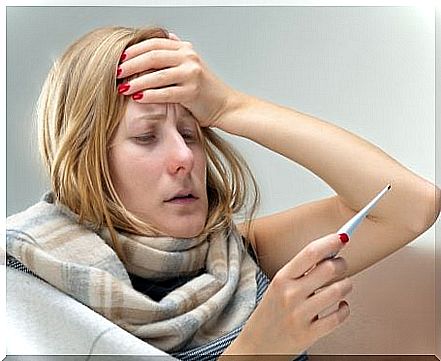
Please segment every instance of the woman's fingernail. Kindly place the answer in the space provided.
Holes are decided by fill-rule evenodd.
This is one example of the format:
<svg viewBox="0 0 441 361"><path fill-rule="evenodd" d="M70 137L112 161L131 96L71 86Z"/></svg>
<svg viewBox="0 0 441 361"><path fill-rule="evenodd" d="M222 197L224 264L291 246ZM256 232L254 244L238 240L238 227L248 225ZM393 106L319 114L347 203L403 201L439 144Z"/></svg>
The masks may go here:
<svg viewBox="0 0 441 361"><path fill-rule="evenodd" d="M120 93L120 94L125 92L129 90L130 86L131 85L127 83L123 83L123 84L118 85L118 93Z"/></svg>
<svg viewBox="0 0 441 361"><path fill-rule="evenodd" d="M339 237L342 243L346 244L349 240L349 238L347 234L345 233L341 233L340 235L339 233Z"/></svg>
<svg viewBox="0 0 441 361"><path fill-rule="evenodd" d="M117 70L117 76L120 76L122 72L122 71L121 67L118 67Z"/></svg>
<svg viewBox="0 0 441 361"><path fill-rule="evenodd" d="M132 97L133 100L139 100L143 98L143 93L141 92L140 92L133 94Z"/></svg>
<svg viewBox="0 0 441 361"><path fill-rule="evenodd" d="M124 52L123 52L120 58L120 62L122 62L127 58L127 54Z"/></svg>

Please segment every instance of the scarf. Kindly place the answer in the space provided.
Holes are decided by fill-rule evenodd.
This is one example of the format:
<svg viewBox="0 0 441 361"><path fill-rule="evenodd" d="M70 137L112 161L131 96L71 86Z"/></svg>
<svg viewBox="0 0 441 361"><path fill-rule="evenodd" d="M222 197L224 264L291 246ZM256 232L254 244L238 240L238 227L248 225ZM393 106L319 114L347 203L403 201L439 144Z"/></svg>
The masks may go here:
<svg viewBox="0 0 441 361"><path fill-rule="evenodd" d="M110 234L106 226L97 231L90 226L78 222L79 217L68 208L54 201L53 194L47 193L42 200L24 211L7 218L7 253L14 257L45 281L89 307L130 333L156 347L168 352L200 346L220 337L240 326L248 319L256 305L256 273L258 267L244 248L241 236L234 225L203 240L140 236L119 232L118 237L127 258L123 264L111 246ZM128 273L152 280L162 280L184 276L194 275L189 281L170 292L158 302L133 288Z"/></svg>

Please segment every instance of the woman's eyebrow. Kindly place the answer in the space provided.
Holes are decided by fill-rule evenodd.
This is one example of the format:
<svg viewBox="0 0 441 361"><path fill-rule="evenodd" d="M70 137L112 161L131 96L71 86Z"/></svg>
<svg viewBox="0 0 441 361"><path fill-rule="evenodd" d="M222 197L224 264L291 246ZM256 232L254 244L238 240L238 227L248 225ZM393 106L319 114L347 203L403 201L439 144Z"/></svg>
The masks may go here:
<svg viewBox="0 0 441 361"><path fill-rule="evenodd" d="M155 113L153 114L146 114L140 115L136 117L132 118L132 121L143 120L162 120L166 118L166 114L162 113Z"/></svg>
<svg viewBox="0 0 441 361"><path fill-rule="evenodd" d="M181 121L189 121L194 124L198 123L197 122L197 121L192 114L186 113L184 114L183 114L177 118Z"/></svg>
<svg viewBox="0 0 441 361"><path fill-rule="evenodd" d="M143 114L129 119L127 127L129 129L133 129L135 130L145 125L152 124L156 124L158 121L166 119L167 115L163 113L156 113L151 114ZM177 123L185 122L185 124L189 124L193 125L198 122L190 115L186 113L178 117Z"/></svg>
<svg viewBox="0 0 441 361"><path fill-rule="evenodd" d="M143 128L148 125L154 125L160 120L164 120L166 115L162 114L143 114L145 115L136 116L127 120L126 125L126 129L130 131L137 131Z"/></svg>

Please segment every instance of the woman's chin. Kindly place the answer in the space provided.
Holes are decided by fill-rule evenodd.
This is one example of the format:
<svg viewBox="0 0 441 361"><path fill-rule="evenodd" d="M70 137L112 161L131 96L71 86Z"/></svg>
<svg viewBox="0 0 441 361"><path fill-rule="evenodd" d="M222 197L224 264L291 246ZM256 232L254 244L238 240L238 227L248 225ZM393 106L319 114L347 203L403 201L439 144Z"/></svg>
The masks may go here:
<svg viewBox="0 0 441 361"><path fill-rule="evenodd" d="M167 233L171 234L169 235L175 238L194 238L200 235L203 230L203 226L202 228L194 229L184 229L174 230L170 232Z"/></svg>
<svg viewBox="0 0 441 361"><path fill-rule="evenodd" d="M163 228L164 233L172 237L177 238L194 238L200 235L204 229L205 223L201 222L199 225L199 221L197 224L175 224L171 226Z"/></svg>

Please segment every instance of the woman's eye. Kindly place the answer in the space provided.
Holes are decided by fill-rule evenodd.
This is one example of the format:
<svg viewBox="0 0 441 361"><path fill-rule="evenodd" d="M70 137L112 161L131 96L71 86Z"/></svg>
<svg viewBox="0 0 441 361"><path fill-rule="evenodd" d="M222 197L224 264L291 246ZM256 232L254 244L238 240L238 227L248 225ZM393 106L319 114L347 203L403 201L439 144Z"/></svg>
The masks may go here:
<svg viewBox="0 0 441 361"><path fill-rule="evenodd" d="M153 134L145 134L145 135L134 137L134 138L137 143L144 144L148 144L152 143L156 140L156 136Z"/></svg>
<svg viewBox="0 0 441 361"><path fill-rule="evenodd" d="M193 131L189 130L185 130L181 132L181 135L186 142L196 142L198 139L197 133Z"/></svg>
<svg viewBox="0 0 441 361"><path fill-rule="evenodd" d="M137 144L143 145L147 145L155 143L158 139L157 134L153 133L147 133L142 135L141 135L133 137L133 138ZM186 143L194 143L198 141L198 136L196 132L190 129L183 129L180 133L181 137L183 138Z"/></svg>

